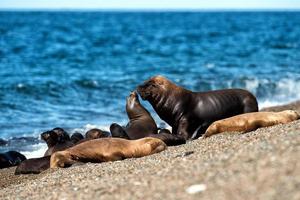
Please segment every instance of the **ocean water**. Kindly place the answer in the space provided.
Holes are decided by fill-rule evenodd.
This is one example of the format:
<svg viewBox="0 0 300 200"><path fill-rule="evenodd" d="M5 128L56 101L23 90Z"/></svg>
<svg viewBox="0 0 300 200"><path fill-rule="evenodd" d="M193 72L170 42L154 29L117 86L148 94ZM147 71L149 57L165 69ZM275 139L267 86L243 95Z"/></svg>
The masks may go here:
<svg viewBox="0 0 300 200"><path fill-rule="evenodd" d="M194 91L201 91L225 88L246 88L257 96L260 107L286 103L300 98L300 12L159 12L2 12L0 17L0 137L9 143L0 147L0 152L8 150L19 150L32 157L42 155L46 145L39 140L39 133L57 127L62 127L71 132L78 130L83 132L89 128L96 127L107 129L112 122L125 124L127 120L125 105L126 96L139 84L153 75L161 74L178 84ZM147 102L141 102L150 110L157 122L162 123Z"/></svg>

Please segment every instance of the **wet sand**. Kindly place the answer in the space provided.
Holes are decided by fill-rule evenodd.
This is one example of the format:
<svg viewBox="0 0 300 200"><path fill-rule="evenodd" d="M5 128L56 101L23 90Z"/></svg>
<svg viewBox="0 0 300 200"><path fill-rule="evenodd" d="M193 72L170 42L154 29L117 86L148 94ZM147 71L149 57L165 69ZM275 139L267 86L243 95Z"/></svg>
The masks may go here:
<svg viewBox="0 0 300 200"><path fill-rule="evenodd" d="M300 199L300 120L288 124L259 129L245 134L229 133L216 135L206 139L199 139L177 147L169 147L166 151L150 156L137 159L129 159L121 161L96 164L87 164L66 169L48 170L38 175L23 175L17 176L13 175L14 168L0 170L0 199L201 199ZM294 109L300 112L300 101L291 104L263 109L278 111L288 109ZM192 190L188 188L193 185L197 189Z"/></svg>

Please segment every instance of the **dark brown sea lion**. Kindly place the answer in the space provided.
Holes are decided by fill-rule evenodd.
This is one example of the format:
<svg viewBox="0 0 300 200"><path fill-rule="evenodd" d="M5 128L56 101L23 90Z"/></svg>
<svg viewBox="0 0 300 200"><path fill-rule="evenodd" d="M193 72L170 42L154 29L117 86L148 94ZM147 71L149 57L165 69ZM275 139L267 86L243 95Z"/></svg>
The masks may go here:
<svg viewBox="0 0 300 200"><path fill-rule="evenodd" d="M105 131L95 128L92 128L94 129L89 129L91 130L87 131L85 135L86 139L96 139L105 137L109 137L110 136L109 132Z"/></svg>
<svg viewBox="0 0 300 200"><path fill-rule="evenodd" d="M15 175L26 174L37 174L50 168L50 157L52 156L43 156L45 157L37 158L28 159L24 161L19 165L18 166L15 171Z"/></svg>
<svg viewBox="0 0 300 200"><path fill-rule="evenodd" d="M69 136L68 133L61 128L55 128L53 129L45 132L41 134L41 138L47 143L48 148L44 155L44 156L48 156L57 151L65 150L65 149L70 147L74 145Z"/></svg>
<svg viewBox="0 0 300 200"><path fill-rule="evenodd" d="M166 149L166 144L159 139L147 137L148 138L144 138L136 140L129 140L118 138L104 138L92 140L87 141L79 144L64 151L60 151L55 153L51 156L50 165L51 168L64 167L70 166L77 162L91 162L98 163L103 162L120 160L128 158L136 158L145 156L160 152Z"/></svg>
<svg viewBox="0 0 300 200"><path fill-rule="evenodd" d="M0 154L0 169L5 168L6 168L19 165L22 161L26 160L26 157L22 154L18 152L14 151L7 151L9 152L1 153Z"/></svg>
<svg viewBox="0 0 300 200"><path fill-rule="evenodd" d="M167 122L172 128L172 133L182 137L185 139L195 139L202 135L211 123L215 121L243 113L254 112L258 111L257 99L248 91L240 89L230 89L202 92L193 92L178 86L162 76L155 76L146 81L141 85L136 88L143 100L148 100L161 119Z"/></svg>
<svg viewBox="0 0 300 200"><path fill-rule="evenodd" d="M84 137L81 133L77 132L73 133L70 139L73 144L77 144L79 142L84 139Z"/></svg>
<svg viewBox="0 0 300 200"><path fill-rule="evenodd" d="M157 134L157 126L154 120L149 112L140 104L138 96L136 92L131 92L129 96L127 97L126 110L129 120L128 124L126 126L125 130L130 139L138 139L146 137L152 134Z"/></svg>
<svg viewBox="0 0 300 200"><path fill-rule="evenodd" d="M169 146L177 145L185 143L185 140L181 139L174 135L171 135L170 132L161 132L161 134L157 134L158 130L157 126L154 120L148 110L141 105L138 96L135 91L130 93L131 94L127 97L126 106L126 111L129 119L128 123L124 129L119 125L115 123L111 125L110 129L113 137L121 136L123 138L133 139L138 139L148 137L153 137L158 138L162 140Z"/></svg>
<svg viewBox="0 0 300 200"><path fill-rule="evenodd" d="M277 112L257 112L249 113L238 115L228 118L221 120L216 121L210 125L203 136L204 137L208 137L212 135L224 132L241 132L243 133L252 131L262 127L266 127L271 126L278 124L283 124L291 122L296 120L300 118L299 114L296 112L292 110L285 110L287 111Z"/></svg>

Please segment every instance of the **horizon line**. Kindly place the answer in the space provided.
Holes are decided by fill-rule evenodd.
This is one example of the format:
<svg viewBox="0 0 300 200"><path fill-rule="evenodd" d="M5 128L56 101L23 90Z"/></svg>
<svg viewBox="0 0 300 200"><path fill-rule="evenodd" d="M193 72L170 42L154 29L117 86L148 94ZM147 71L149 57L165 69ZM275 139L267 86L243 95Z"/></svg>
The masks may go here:
<svg viewBox="0 0 300 200"><path fill-rule="evenodd" d="M5 11L57 11L62 12L66 11L73 12L83 11L100 12L102 11L107 12L141 12L202 12L221 11L227 12L234 11L246 11L244 12L251 11L267 11L284 12L286 11L291 12L296 11L294 12L300 11L300 8L0 8L0 12Z"/></svg>

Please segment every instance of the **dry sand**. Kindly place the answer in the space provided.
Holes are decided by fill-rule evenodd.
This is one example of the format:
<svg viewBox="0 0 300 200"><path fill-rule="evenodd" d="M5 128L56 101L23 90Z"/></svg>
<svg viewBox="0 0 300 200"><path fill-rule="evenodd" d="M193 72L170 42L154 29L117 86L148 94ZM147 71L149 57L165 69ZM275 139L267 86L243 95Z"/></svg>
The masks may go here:
<svg viewBox="0 0 300 200"><path fill-rule="evenodd" d="M17 176L13 175L14 168L0 170L0 199L126 199L226 199L230 200L239 199L300 199L300 120L287 124L264 128L245 134L228 133L216 135L206 139L199 139L177 147L169 147L166 151L143 158L97 164L87 164L66 169L50 170L38 175L23 175ZM295 109L300 113L300 101L285 106L269 108L263 110L272 110ZM196 190L187 189L193 185Z"/></svg>

